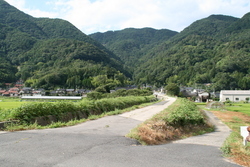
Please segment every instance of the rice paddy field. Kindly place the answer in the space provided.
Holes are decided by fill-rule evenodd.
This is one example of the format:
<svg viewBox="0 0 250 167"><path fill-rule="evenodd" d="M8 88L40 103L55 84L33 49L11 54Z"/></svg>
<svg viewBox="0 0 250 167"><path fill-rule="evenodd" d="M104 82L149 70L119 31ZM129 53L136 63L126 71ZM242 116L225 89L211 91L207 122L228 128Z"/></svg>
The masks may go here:
<svg viewBox="0 0 250 167"><path fill-rule="evenodd" d="M23 101L22 102L20 98L12 98L4 97L0 97L0 109L8 109L20 107L21 105L26 103L28 102Z"/></svg>

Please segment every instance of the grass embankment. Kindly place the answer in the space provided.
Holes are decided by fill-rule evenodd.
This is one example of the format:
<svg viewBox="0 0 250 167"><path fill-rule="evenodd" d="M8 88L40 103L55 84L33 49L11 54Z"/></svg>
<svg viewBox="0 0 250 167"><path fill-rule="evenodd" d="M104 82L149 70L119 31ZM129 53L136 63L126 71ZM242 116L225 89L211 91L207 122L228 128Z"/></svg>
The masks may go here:
<svg viewBox="0 0 250 167"><path fill-rule="evenodd" d="M122 112L125 112L124 109L153 101L156 99L152 96L143 97L137 96L131 96L127 97L110 98L97 100L83 100L80 102L56 102L52 103L48 102L39 102L27 103L18 108L0 111L0 121L14 120L18 122L7 126L6 129L10 131L19 130L41 128L48 128L66 126L72 125L92 119L96 119L107 115L111 115L118 114ZM44 124L45 126L40 126Z"/></svg>
<svg viewBox="0 0 250 167"><path fill-rule="evenodd" d="M179 139L185 138L191 136L198 135L213 131L214 127L207 122L206 117L198 108L194 103L182 98L178 98L173 104L163 111L152 118L141 124L136 128L131 131L127 136L138 140L141 144L148 145L163 144L174 140Z"/></svg>
<svg viewBox="0 0 250 167"><path fill-rule="evenodd" d="M224 156L228 157L235 162L241 165L250 167L250 143L248 143L246 147L242 144L243 140L240 134L240 126L250 126L250 103L228 103L223 109L217 110L215 112L215 108L212 112L223 122L231 129L232 129L232 133L230 135L226 140L221 148L224 154Z"/></svg>

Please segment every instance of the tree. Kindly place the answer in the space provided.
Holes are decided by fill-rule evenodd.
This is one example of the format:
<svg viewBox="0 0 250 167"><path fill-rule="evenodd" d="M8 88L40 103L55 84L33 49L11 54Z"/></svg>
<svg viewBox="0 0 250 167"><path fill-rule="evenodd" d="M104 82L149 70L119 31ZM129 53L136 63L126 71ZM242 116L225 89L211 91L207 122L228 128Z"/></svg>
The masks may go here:
<svg viewBox="0 0 250 167"><path fill-rule="evenodd" d="M179 95L180 90L179 86L173 83L168 84L165 88L166 91L167 89L167 94L170 95Z"/></svg>

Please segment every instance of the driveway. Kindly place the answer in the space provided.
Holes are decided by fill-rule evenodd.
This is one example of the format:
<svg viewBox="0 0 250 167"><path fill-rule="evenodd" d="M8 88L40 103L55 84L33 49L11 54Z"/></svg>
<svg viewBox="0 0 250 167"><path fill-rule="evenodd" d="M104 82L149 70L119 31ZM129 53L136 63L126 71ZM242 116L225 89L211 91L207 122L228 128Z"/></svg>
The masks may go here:
<svg viewBox="0 0 250 167"><path fill-rule="evenodd" d="M124 137L128 132L146 119L159 112L176 100L173 98L169 98L164 101L147 107L119 115L106 117L96 120L83 123L75 126L63 128L40 130L33 130L17 132L0 133L0 167L14 167L18 166L33 167L37 166L42 167L103 167L169 167L209 167L213 166L224 167L237 167L238 165L228 162L223 158L219 149L226 137L230 134L230 130L215 117L209 113L213 119L218 125L216 132L204 135L177 141L169 144L154 146L142 146L135 140Z"/></svg>

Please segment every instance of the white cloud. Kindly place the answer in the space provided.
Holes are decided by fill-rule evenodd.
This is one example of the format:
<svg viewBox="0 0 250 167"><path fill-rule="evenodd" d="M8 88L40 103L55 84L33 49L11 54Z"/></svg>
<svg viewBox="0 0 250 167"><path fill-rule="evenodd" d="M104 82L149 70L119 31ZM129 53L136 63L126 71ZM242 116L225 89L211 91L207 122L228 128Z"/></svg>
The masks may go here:
<svg viewBox="0 0 250 167"><path fill-rule="evenodd" d="M138 28L149 27L160 29L163 28L180 31L195 21L202 18L207 17L212 14L223 14L238 17L242 17L245 13L249 12L250 3L249 0L49 0L49 6L53 7L53 11L48 11L40 10L39 6L35 9L28 8L28 4L23 0L6 0L11 4L24 11L36 17L58 17L69 21L77 27L87 34L97 32L102 32L110 30L117 30L132 27Z"/></svg>
<svg viewBox="0 0 250 167"><path fill-rule="evenodd" d="M27 4L26 0L4 0L7 2L13 6L14 6L20 10L26 13L35 17L48 17L53 18L58 17L60 16L56 13L52 11L52 12L43 11L39 9L38 10L39 6L37 6L37 9L33 9L26 7L28 6L28 2Z"/></svg>
<svg viewBox="0 0 250 167"><path fill-rule="evenodd" d="M15 0L5 0L6 2L14 6L19 9L20 9L24 8L25 4L25 0L17 0L19 1Z"/></svg>
<svg viewBox="0 0 250 167"><path fill-rule="evenodd" d="M162 28L166 28L176 30L182 30L185 26L181 25L181 21L186 22L188 14L182 14L185 12L189 12L189 15L193 15L194 7L193 3L181 0L174 0L176 1L168 0L126 0L98 0L92 3L88 0L58 0L55 4L58 8L67 9L63 17L68 20L82 30L87 33L92 32L112 30L123 29L123 28L132 27L140 28L145 27Z"/></svg>

